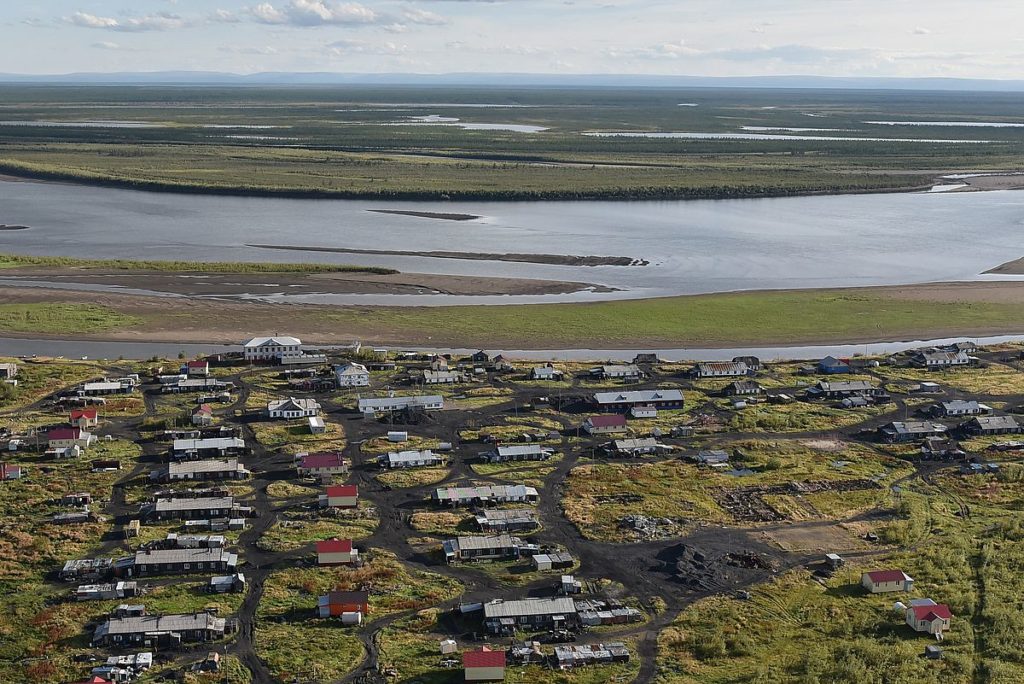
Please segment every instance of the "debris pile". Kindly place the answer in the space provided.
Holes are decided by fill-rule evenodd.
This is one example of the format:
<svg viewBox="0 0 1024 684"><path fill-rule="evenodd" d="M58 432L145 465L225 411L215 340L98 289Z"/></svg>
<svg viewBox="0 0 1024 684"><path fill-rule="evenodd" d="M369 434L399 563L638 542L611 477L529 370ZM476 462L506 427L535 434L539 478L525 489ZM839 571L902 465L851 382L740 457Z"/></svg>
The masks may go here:
<svg viewBox="0 0 1024 684"><path fill-rule="evenodd" d="M851 479L849 480L824 480L797 482L768 486L755 486L719 489L714 495L717 503L738 521L745 522L780 522L789 519L785 512L780 511L765 500L764 496L781 495L799 495L829 491L836 492L848 492L881 488L877 482L867 479Z"/></svg>
<svg viewBox="0 0 1024 684"><path fill-rule="evenodd" d="M652 517L636 514L631 514L622 517L618 521L619 528L630 532L636 537L647 540L655 540L673 537L681 534L686 521L682 520L674 520L670 518Z"/></svg>
<svg viewBox="0 0 1024 684"><path fill-rule="evenodd" d="M671 575L673 579L695 590L702 591L720 591L726 588L758 580L767 572L774 573L779 567L776 561L769 555L748 550L738 551L718 551L702 550L685 544L681 544L666 550L657 556L663 565L663 570Z"/></svg>

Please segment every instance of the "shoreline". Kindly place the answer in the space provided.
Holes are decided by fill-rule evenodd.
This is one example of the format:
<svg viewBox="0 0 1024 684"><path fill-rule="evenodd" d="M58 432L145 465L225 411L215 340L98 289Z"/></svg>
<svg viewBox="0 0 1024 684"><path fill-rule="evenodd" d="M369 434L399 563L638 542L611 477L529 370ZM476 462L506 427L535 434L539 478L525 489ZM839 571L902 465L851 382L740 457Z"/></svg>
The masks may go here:
<svg viewBox="0 0 1024 684"><path fill-rule="evenodd" d="M948 338L894 340L826 345L794 345L774 347L725 347L656 349L649 347L637 347L625 349L511 349L487 348L488 352L498 353L516 361L537 361L588 362L614 361L631 362L637 353L655 353L662 361L671 362L728 361L738 356L757 356L766 361L810 362L831 354L839 358L882 355L970 340L981 347L1008 344L1024 344L1024 333L987 336L964 335ZM242 341L213 343L104 340L0 336L0 356L14 357L36 355L43 357L65 356L70 358L77 355L92 358L134 358L140 360L163 355L169 358L179 353L191 355L214 354L237 350ZM379 345L390 352L413 351L426 354L472 355L478 348L430 347L411 345ZM302 345L308 351L322 350L335 351L352 349L353 344Z"/></svg>
<svg viewBox="0 0 1024 684"><path fill-rule="evenodd" d="M1024 275L1024 256L1004 263L984 272L984 274L1001 275Z"/></svg>
<svg viewBox="0 0 1024 684"><path fill-rule="evenodd" d="M888 341L1017 335L1024 319L1024 281L980 282L820 290L764 291L578 304L427 307L385 307L278 304L202 298L160 298L149 296L0 286L0 307L32 307L58 303L91 304L141 321L129 329L67 334L0 327L0 337L30 339L141 342L177 344L233 344L244 337L286 331L311 345L349 344L355 338L372 345L457 348L566 349L682 348L703 349L875 344ZM763 312L759 321L750 311Z"/></svg>
<svg viewBox="0 0 1024 684"><path fill-rule="evenodd" d="M169 194L238 197L254 197L274 199L359 200L407 202L533 202L556 201L568 202L607 201L622 202L757 199L843 195L898 194L927 191L939 182L941 174L926 184L904 185L884 188L828 189L814 190L771 187L757 189L735 188L726 191L712 188L704 190L664 187L624 189L618 191L573 189L542 191L523 190L481 191L437 190L395 191L343 191L198 186L146 180L127 180L104 177L84 177L72 173L24 169L13 165L0 163L0 182L41 182Z"/></svg>
<svg viewBox="0 0 1024 684"><path fill-rule="evenodd" d="M647 266L650 262L640 258L609 256L587 256L515 253L490 253L435 251L416 251L361 249L305 246L250 244L245 246L261 249L272 250L365 255L406 256L425 258L485 261L498 261L552 265L593 267L594 266Z"/></svg>

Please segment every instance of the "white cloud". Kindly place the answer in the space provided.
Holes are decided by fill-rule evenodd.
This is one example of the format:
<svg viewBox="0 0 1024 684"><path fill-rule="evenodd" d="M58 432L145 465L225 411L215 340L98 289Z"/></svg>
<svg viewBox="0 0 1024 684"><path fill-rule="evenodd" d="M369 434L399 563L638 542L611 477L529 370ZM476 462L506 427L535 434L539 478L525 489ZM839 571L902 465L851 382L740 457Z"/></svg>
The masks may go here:
<svg viewBox="0 0 1024 684"><path fill-rule="evenodd" d="M683 40L677 42L663 43L650 46L625 48L610 48L605 51L609 57L628 57L644 59L678 59L683 57L701 55L701 51L687 46Z"/></svg>
<svg viewBox="0 0 1024 684"><path fill-rule="evenodd" d="M117 43L109 41L100 41L92 44L92 47L97 49L112 50L118 50L121 46Z"/></svg>
<svg viewBox="0 0 1024 684"><path fill-rule="evenodd" d="M433 12L416 8L410 8L402 11L402 16L403 20L414 24L433 25L442 25L447 22L443 17Z"/></svg>
<svg viewBox="0 0 1024 684"><path fill-rule="evenodd" d="M164 12L122 19L99 16L79 11L64 19L67 22L80 27L128 32L160 31L184 28L189 23L178 15Z"/></svg>
<svg viewBox="0 0 1024 684"><path fill-rule="evenodd" d="M410 46L389 41L376 42L348 39L346 40L336 41L327 45L327 53L333 57L341 57L356 54L395 55L407 54Z"/></svg>
<svg viewBox="0 0 1024 684"><path fill-rule="evenodd" d="M264 2L250 8L249 12L256 21L269 24L303 26L372 24L380 22L381 16L374 10L358 2L331 2L327 0L290 0L289 4L278 7L269 2Z"/></svg>

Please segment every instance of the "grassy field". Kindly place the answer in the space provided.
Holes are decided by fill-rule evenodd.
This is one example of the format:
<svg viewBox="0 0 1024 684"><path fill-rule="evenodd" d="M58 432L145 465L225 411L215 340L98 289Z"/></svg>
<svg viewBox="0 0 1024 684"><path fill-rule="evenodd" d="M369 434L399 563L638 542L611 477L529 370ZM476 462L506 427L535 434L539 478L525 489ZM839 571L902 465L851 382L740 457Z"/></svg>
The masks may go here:
<svg viewBox="0 0 1024 684"><path fill-rule="evenodd" d="M18 304L0 304L0 330L8 332L21 333L30 332L52 334L90 334L121 330L134 327L143 321L139 318L121 313L103 305L56 303Z"/></svg>
<svg viewBox="0 0 1024 684"><path fill-rule="evenodd" d="M201 192L349 197L468 198L484 199L726 197L902 189L925 185L938 169L1018 169L1024 134L1015 130L904 128L866 124L872 119L1016 120L1020 95L772 90L598 89L340 88L115 88L7 87L0 98L13 117L26 122L144 121L152 128L6 127L0 130L0 170L14 174L143 188ZM779 140L667 139L588 136L594 132L653 132L741 133L744 126L775 128L818 126L846 131L831 136L853 140L801 140L778 129ZM539 126L547 129L536 133L404 125L425 114L452 117L466 122ZM904 143L896 138L990 140L979 144ZM484 103L499 107L467 109L457 103ZM245 126L268 127L248 136ZM700 105L679 108L680 100Z"/></svg>
<svg viewBox="0 0 1024 684"><path fill-rule="evenodd" d="M484 348L555 348L704 347L842 343L1019 333L1024 315L1024 297L1014 298L1015 284L1006 283L994 291L979 292L974 284L826 290L748 292L591 303L498 306L424 307L334 307L307 305L276 307L229 302L193 301L186 307L138 297L103 295L104 306L71 304L63 293L32 292L32 302L0 305L0 331L22 335L59 335L75 332L100 337L114 337L125 328L157 340L186 341L190 342L236 340L246 331L285 329L311 343L341 340L329 331L342 330L346 341L355 338L374 343L411 344L429 337L433 345ZM458 407L465 409L505 402L510 390L482 387L464 390Z"/></svg>
<svg viewBox="0 0 1024 684"><path fill-rule="evenodd" d="M316 512L310 513L286 514L261 536L258 545L261 549L273 552L283 552L296 550L320 540L334 538L359 540L373 534L379 521L375 512L370 512L365 505L363 511L346 511L334 516Z"/></svg>
<svg viewBox="0 0 1024 684"><path fill-rule="evenodd" d="M750 469L752 474L736 477L677 460L637 465L616 463L588 464L575 467L567 476L562 506L567 518L575 524L587 538L606 541L630 541L630 533L619 528L619 520L626 515L642 515L670 519L674 524L668 528L677 533L699 523L734 523L733 517L717 500L717 493L741 487L782 485L791 482L828 480L835 481L876 478L883 483L910 472L907 465L872 452L862 446L845 443L824 444L796 441L759 441L732 442L721 447L733 454L734 466ZM888 495L883 486L862 492L842 493L826 491L803 495L799 500L788 494L771 495L770 503L789 520L835 519L885 503Z"/></svg>
<svg viewBox="0 0 1024 684"><path fill-rule="evenodd" d="M942 477L932 484L918 483L905 492L895 510L899 518L880 527L882 540L902 546L905 550L852 563L822 584L800 569L754 589L749 602L722 597L706 599L685 610L659 637L658 683L667 684L715 684L729 682L837 683L883 682L903 684L927 678L956 683L1024 681L1024 664L1016 652L1017 636L1024 622L1012 605L1016 570L1024 556L1024 529L1015 514L1021 506L1020 485L1024 470L1014 467L998 476ZM948 604L953 614L951 630L942 644L942 661L925 661L919 654L935 639L912 632L892 610L893 601L923 597ZM900 568L916 579L913 593L867 595L858 586L861 571L885 568ZM970 504L970 515L963 516L963 502Z"/></svg>

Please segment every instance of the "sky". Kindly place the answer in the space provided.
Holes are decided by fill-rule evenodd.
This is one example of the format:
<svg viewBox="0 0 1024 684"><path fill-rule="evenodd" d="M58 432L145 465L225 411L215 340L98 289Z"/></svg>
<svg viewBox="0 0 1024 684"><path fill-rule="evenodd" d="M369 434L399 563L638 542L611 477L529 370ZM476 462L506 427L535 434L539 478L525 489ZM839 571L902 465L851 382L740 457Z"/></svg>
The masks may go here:
<svg viewBox="0 0 1024 684"><path fill-rule="evenodd" d="M1024 75L1024 0L604 0L36 0L32 2L0 1L0 72L32 74L198 70L228 72L452 73L457 72L727 76L789 75L988 78L1015 79Z"/></svg>

